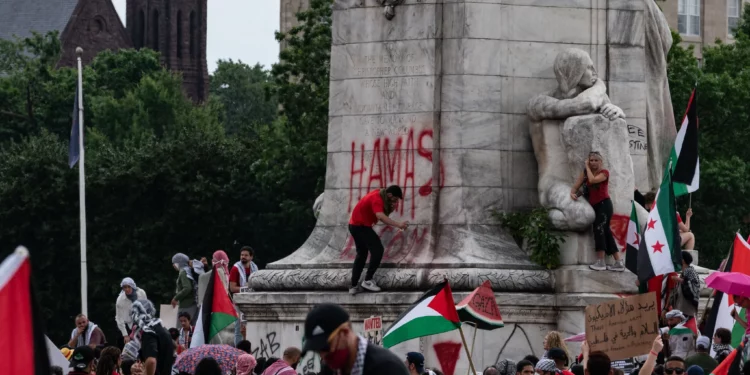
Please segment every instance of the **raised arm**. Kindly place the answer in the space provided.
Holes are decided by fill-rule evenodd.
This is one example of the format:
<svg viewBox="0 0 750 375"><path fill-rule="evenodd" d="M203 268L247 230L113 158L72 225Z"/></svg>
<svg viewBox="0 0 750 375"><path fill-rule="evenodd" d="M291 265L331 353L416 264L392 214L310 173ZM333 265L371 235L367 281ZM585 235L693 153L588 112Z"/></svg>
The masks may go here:
<svg viewBox="0 0 750 375"><path fill-rule="evenodd" d="M584 180L584 174L585 173L581 172L575 182L571 189L570 195L573 200L577 200L578 197L577 194L578 191L582 185Z"/></svg>
<svg viewBox="0 0 750 375"><path fill-rule="evenodd" d="M573 98L560 100L547 95L539 95L533 98L529 103L527 111L532 120L539 121L546 119L565 119L574 116L584 115L596 113L603 105L608 103L605 84L600 80L590 88Z"/></svg>

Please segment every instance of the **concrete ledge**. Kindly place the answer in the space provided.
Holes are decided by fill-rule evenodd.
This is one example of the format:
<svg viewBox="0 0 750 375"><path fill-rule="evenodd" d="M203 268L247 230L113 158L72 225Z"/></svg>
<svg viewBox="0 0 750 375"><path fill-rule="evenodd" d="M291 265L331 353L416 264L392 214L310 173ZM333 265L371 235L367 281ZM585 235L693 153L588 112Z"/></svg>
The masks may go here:
<svg viewBox="0 0 750 375"><path fill-rule="evenodd" d="M636 282L636 276L630 272L594 271L587 266L582 265L580 266L564 266L555 271L555 288L558 293L578 293L615 294L634 294L638 293Z"/></svg>

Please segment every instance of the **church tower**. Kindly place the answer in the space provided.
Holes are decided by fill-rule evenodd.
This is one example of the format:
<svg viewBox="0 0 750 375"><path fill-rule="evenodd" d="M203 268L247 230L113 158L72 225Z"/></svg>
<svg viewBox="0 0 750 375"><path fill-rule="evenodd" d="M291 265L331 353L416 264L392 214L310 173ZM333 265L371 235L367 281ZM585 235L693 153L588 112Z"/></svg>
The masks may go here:
<svg viewBox="0 0 750 375"><path fill-rule="evenodd" d="M206 56L207 26L207 0L127 0L126 20L127 24L127 31L131 38L135 48L150 48L161 53L162 63L171 70L182 72L184 89L189 97L196 102L202 102L207 99L208 91L208 74Z"/></svg>

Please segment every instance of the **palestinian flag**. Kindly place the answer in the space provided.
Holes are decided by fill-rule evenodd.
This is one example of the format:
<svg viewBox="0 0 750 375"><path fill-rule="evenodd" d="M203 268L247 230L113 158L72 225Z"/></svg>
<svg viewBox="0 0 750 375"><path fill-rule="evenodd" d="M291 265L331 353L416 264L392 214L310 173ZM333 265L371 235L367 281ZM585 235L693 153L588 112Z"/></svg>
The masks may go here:
<svg viewBox="0 0 750 375"><path fill-rule="evenodd" d="M711 373L711 375L739 375L743 374L743 371L739 371L742 363L742 350L744 349L744 345L740 344L737 348L732 351Z"/></svg>
<svg viewBox="0 0 750 375"><path fill-rule="evenodd" d="M212 338L225 328L233 323L237 322L238 315L230 298L221 280L217 271L218 266L214 266L198 316L192 339L190 346L192 348L210 343Z"/></svg>
<svg viewBox="0 0 750 375"><path fill-rule="evenodd" d="M667 274L681 270L681 255L679 231L676 216L675 199L670 174L666 173L664 177L652 209L649 215L642 241L646 245L638 253L638 278L642 284L655 276Z"/></svg>
<svg viewBox="0 0 750 375"><path fill-rule="evenodd" d="M445 280L423 295L407 310L401 314L384 334L383 339L383 347L388 348L410 339L452 331L460 327L460 322L448 281Z"/></svg>
<svg viewBox="0 0 750 375"><path fill-rule="evenodd" d="M691 317L689 320L684 323L680 323L673 328L668 331L668 334L671 336L679 335L690 334L697 336L698 334L697 326L696 322L695 317Z"/></svg>
<svg viewBox="0 0 750 375"><path fill-rule="evenodd" d="M627 230L627 239L625 259L625 265L628 270L637 275L637 260L638 250L640 246L641 238L641 228L638 222L636 207L635 202L631 202L631 206L632 206L630 218Z"/></svg>
<svg viewBox="0 0 750 375"><path fill-rule="evenodd" d="M50 375L50 367L44 330L41 326L42 318L39 313L39 309L35 299L31 278L31 269L28 252L24 247L19 247L0 264L0 322L4 325L0 331L0 351L6 360L3 366L3 373L10 374L23 374Z"/></svg>
<svg viewBox="0 0 750 375"><path fill-rule="evenodd" d="M461 322L468 322L473 324L475 328L485 330L495 330L493 329L504 327L504 323L501 316L490 281L486 280L483 284L478 287L456 306L457 311Z"/></svg>
<svg viewBox="0 0 750 375"><path fill-rule="evenodd" d="M714 295L714 301L710 315L706 323L705 330L706 336L712 337L719 328L725 328L732 332L732 347L737 347L741 342L744 335L744 330L739 324L735 324L734 320L730 315L731 309L736 309L740 316L746 319L746 310L735 306L733 297L717 290ZM726 272L738 272L750 275L750 244L737 233L735 236L734 245L732 251L727 259L723 270ZM712 349L711 355L715 354Z"/></svg>
<svg viewBox="0 0 750 375"><path fill-rule="evenodd" d="M694 89L691 95L683 121L679 130L667 165L673 175L672 180L673 180L675 196L681 196L698 190L699 186L699 168L698 145L698 125L696 95L696 90Z"/></svg>

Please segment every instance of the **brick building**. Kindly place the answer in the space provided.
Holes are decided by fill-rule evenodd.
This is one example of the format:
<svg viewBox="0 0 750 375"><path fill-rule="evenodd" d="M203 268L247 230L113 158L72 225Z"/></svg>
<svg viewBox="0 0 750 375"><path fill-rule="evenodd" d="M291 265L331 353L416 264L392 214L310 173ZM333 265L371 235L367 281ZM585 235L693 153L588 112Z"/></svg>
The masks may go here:
<svg viewBox="0 0 750 375"><path fill-rule="evenodd" d="M742 14L743 5L750 4L750 0L667 0L659 2L671 28L678 31L681 35L684 45L694 45L696 57L701 59L703 47L712 44L718 39L724 42L733 42L733 30Z"/></svg>
<svg viewBox="0 0 750 375"><path fill-rule="evenodd" d="M63 49L63 53L59 64L63 66L76 66L75 48L79 46L85 50L81 61L87 65L100 51L148 47L160 52L163 64L168 68L182 73L184 90L189 97L198 102L206 101L208 89L208 75L206 58L207 0L127 0L126 29L110 0L0 0L0 39L10 39L14 36L29 37L33 31L44 33L58 29Z"/></svg>

